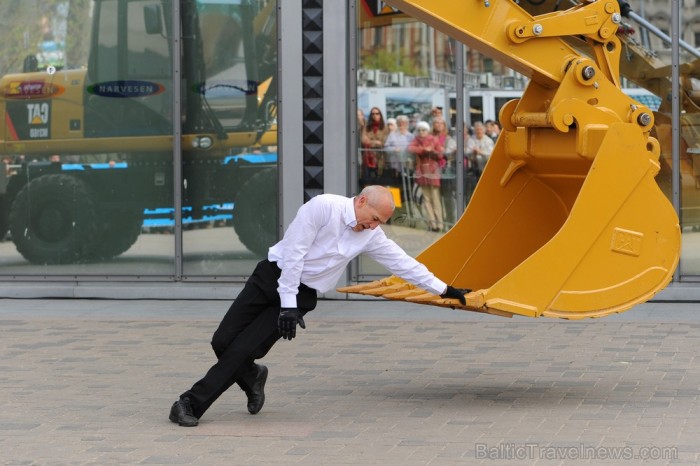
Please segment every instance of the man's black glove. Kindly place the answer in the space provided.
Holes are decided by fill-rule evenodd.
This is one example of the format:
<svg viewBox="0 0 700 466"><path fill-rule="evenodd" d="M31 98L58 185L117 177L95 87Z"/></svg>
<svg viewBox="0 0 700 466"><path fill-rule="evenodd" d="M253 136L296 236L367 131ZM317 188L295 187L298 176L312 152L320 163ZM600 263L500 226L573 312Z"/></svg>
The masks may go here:
<svg viewBox="0 0 700 466"><path fill-rule="evenodd" d="M439 296L444 299L458 299L462 305L466 305L465 294L471 292L471 289L459 289L448 285L445 292Z"/></svg>
<svg viewBox="0 0 700 466"><path fill-rule="evenodd" d="M297 322L301 328L305 329L305 323L302 316L297 308L282 308L278 320L278 328L281 335L284 339L291 340L296 336L296 326Z"/></svg>

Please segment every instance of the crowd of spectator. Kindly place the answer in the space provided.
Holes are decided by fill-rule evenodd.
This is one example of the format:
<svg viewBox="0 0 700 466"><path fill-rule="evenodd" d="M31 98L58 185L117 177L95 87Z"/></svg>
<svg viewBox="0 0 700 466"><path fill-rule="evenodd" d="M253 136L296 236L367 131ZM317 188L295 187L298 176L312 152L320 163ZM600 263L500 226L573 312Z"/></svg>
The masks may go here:
<svg viewBox="0 0 700 466"><path fill-rule="evenodd" d="M358 108L358 133L360 137L360 187L373 184L392 186L402 191L403 196L410 196L414 202L419 202L421 210L426 220L427 229L437 232L444 231L446 224L453 224L456 220L456 178L460 172L478 178L486 165L501 130L498 122L490 120L484 122L478 121L464 131L464 159L457 164L457 144L454 134L445 118L441 107L434 107L427 118L417 115L398 115L386 119L379 107L372 107L367 116ZM403 192L410 188L412 193Z"/></svg>

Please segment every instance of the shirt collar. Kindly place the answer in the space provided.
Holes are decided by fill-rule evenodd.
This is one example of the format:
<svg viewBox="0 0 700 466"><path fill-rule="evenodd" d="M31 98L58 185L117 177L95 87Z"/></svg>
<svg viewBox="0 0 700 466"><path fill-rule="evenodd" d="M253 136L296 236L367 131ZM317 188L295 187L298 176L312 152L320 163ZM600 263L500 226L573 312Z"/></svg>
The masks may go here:
<svg viewBox="0 0 700 466"><path fill-rule="evenodd" d="M348 199L344 206L343 219L346 226L353 228L357 225L357 221L355 213L354 204L354 197Z"/></svg>

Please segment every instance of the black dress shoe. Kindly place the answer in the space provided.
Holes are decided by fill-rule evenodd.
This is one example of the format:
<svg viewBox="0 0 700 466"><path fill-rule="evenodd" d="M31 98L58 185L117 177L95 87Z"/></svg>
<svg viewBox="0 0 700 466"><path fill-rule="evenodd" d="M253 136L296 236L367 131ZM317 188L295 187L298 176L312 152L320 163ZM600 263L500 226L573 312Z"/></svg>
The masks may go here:
<svg viewBox="0 0 700 466"><path fill-rule="evenodd" d="M192 427L198 425L198 419L193 415L193 411L190 402L189 398L181 398L173 404L170 412L169 419L173 422L185 427Z"/></svg>
<svg viewBox="0 0 700 466"><path fill-rule="evenodd" d="M248 399L247 407L250 414L257 414L263 407L265 400L264 388L268 374L268 370L266 366L262 365L256 365L258 370L256 378L249 391L246 392Z"/></svg>

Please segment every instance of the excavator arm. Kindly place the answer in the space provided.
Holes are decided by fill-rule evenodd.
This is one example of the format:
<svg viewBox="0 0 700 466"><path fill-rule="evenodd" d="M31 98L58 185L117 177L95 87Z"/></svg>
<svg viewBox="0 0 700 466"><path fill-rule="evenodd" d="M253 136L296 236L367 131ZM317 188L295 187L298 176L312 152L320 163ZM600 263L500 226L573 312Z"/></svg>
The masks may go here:
<svg viewBox="0 0 700 466"><path fill-rule="evenodd" d="M443 280L455 287L475 290L465 295L466 305L430 294L394 276L368 283L338 289L342 291L506 316L551 317L574 319L602 316L623 311L645 301L669 284L680 255L680 230L677 214L654 180L659 170L659 142L649 135L654 123L653 113L620 91L619 68L622 47L616 33L621 17L617 0L599 0L577 5L571 9L532 16L511 0L440 2L432 0L389 0L385 2L520 72L531 79L521 99L508 102L500 112L503 130L467 208L455 226L416 258ZM566 41L572 36L587 43L590 52L584 55Z"/></svg>

